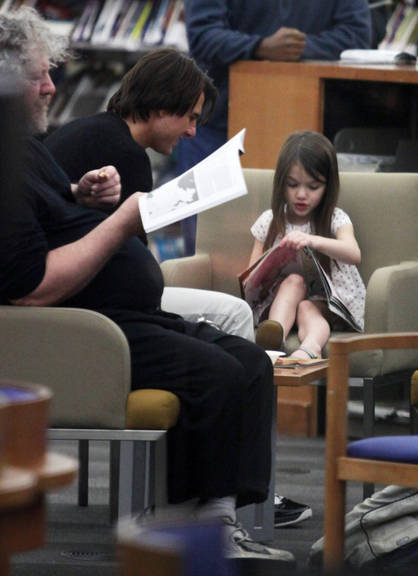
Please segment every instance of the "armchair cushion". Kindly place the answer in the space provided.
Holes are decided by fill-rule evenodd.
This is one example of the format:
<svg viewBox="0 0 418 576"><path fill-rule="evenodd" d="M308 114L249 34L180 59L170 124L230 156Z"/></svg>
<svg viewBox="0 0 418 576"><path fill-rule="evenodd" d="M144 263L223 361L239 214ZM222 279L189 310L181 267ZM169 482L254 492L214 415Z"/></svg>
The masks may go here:
<svg viewBox="0 0 418 576"><path fill-rule="evenodd" d="M367 438L350 443L347 448L347 455L354 458L401 462L418 464L418 435L414 436L386 436Z"/></svg>
<svg viewBox="0 0 418 576"><path fill-rule="evenodd" d="M149 429L166 430L172 427L176 424L180 411L180 402L177 396L169 391L152 389L142 389L131 392L128 397L126 411L126 428L131 429Z"/></svg>

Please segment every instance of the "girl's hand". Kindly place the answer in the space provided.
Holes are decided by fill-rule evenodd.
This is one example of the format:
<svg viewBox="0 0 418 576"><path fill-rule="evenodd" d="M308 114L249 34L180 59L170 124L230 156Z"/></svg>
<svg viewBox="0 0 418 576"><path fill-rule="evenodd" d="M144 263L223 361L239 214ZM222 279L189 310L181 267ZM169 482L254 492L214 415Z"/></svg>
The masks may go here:
<svg viewBox="0 0 418 576"><path fill-rule="evenodd" d="M293 248L291 249L299 250L307 246L314 248L314 236L300 231L294 230L282 238L282 239L279 245L282 247Z"/></svg>
<svg viewBox="0 0 418 576"><path fill-rule="evenodd" d="M116 205L120 201L121 188L120 177L118 172L114 166L105 166L105 167L87 172L80 180L77 186L72 189L77 202L89 207L103 207Z"/></svg>

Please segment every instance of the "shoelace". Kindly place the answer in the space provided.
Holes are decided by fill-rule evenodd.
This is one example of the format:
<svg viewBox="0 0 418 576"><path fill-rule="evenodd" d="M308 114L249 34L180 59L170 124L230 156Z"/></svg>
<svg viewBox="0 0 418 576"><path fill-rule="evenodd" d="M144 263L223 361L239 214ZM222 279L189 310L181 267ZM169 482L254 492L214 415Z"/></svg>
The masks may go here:
<svg viewBox="0 0 418 576"><path fill-rule="evenodd" d="M231 533L230 537L236 545L240 547L247 552L268 555L270 555L270 551L262 544L253 540L252 539L249 534L242 526L238 521L233 522L229 519L225 518L224 519L225 524L235 528Z"/></svg>
<svg viewBox="0 0 418 576"><path fill-rule="evenodd" d="M231 527L235 527L235 531L234 529L231 534L231 538L238 544L248 541L252 542L252 540L249 535L249 534L242 526L239 522L235 522L230 524L228 523Z"/></svg>
<svg viewBox="0 0 418 576"><path fill-rule="evenodd" d="M274 505L278 505L282 503L285 499L284 497L278 494L275 494L274 497Z"/></svg>

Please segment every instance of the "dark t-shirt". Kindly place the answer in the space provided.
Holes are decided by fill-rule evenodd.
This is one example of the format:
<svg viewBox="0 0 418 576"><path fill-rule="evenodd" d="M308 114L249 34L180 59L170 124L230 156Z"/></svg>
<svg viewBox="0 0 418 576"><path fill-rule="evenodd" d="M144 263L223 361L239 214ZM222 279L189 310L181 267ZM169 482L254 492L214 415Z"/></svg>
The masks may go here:
<svg viewBox="0 0 418 576"><path fill-rule="evenodd" d="M31 137L26 143L24 154L24 169L20 176L20 183L14 191L0 191L0 304L7 304L12 300L25 296L36 288L44 276L47 252L77 240L84 236L107 217L103 212L78 205L73 201L69 180L43 145ZM151 253L138 238L131 237L107 263L86 288L61 305L76 306L98 310L109 309L120 309L152 312L159 308L163 285L161 269Z"/></svg>
<svg viewBox="0 0 418 576"><path fill-rule="evenodd" d="M59 128L46 138L44 143L55 158L58 163L65 171L69 177L71 182L77 182L88 171L107 165L112 165L116 167L121 177L122 190L121 197L122 201L135 191L149 192L152 188L152 172L150 162L145 150L133 140L126 122L111 112L105 112L88 117L77 119Z"/></svg>

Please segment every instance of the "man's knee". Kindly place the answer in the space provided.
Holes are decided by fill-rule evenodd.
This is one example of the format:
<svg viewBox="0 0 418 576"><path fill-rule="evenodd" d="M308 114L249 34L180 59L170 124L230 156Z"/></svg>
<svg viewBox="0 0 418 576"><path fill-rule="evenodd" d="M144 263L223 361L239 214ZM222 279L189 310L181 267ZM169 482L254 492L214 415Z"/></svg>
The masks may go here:
<svg viewBox="0 0 418 576"><path fill-rule="evenodd" d="M232 299L230 311L230 320L229 333L240 336L252 342L255 342L254 323L253 312L247 302L237 297L231 297Z"/></svg>
<svg viewBox="0 0 418 576"><path fill-rule="evenodd" d="M192 322L203 321L208 321L227 333L240 336L250 341L254 341L253 315L250 307L244 300L226 293L214 291L188 288L166 287L164 290L162 300L162 309L182 315L187 320Z"/></svg>

